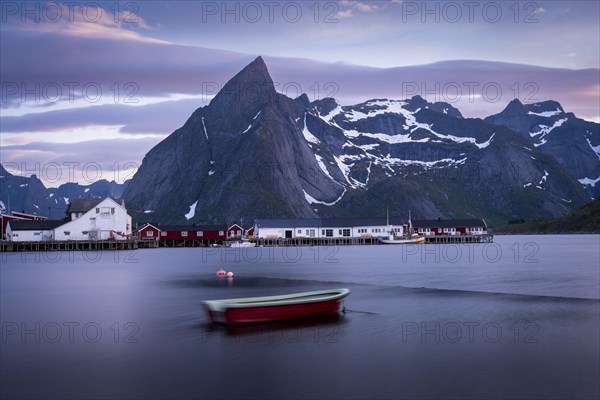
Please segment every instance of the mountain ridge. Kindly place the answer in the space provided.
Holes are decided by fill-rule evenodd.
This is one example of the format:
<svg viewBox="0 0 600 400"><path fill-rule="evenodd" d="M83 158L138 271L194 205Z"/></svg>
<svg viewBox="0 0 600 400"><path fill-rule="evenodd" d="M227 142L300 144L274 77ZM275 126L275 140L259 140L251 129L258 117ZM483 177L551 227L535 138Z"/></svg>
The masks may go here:
<svg viewBox="0 0 600 400"><path fill-rule="evenodd" d="M417 178L428 171L468 167L479 171L481 181L444 182L438 183L448 201L464 190L471 194L465 204L477 213L499 221L527 211L542 215L561 215L590 200L581 186L557 161L532 146L527 137L504 126L477 119L463 118L459 110L444 102L429 103L418 95L406 100L373 99L353 106L343 106L330 98L309 102L305 94L292 99L274 91L264 60L258 57L224 86L226 93L232 85L242 92L256 80L264 87L250 100L237 93L240 104L227 103L220 92L208 105L195 111L187 122L166 140L186 142L186 148L158 145L149 152L125 193L127 201L140 211L175 222L195 221L222 222L243 218L300 216L305 217L332 216L356 213L365 216L380 215L384 206L402 214L406 211L406 206L395 204L377 184L385 181L392 191L410 181L412 186L420 188L414 195L420 200L409 202L423 218L435 216L456 217L470 212L427 196L430 183ZM166 171L178 171L178 177L166 180L154 179L163 172L153 167L162 162ZM485 197L479 193L481 182L491 186L493 179L503 183L507 188L495 187ZM239 178L254 168L253 182ZM169 181L169 189L157 192L156 186ZM179 163L174 163L172 157L182 157ZM207 166L203 171L197 170L200 164ZM482 171L480 165L488 166L489 171ZM512 163L512 170L501 170ZM171 194L178 194L179 204Z"/></svg>

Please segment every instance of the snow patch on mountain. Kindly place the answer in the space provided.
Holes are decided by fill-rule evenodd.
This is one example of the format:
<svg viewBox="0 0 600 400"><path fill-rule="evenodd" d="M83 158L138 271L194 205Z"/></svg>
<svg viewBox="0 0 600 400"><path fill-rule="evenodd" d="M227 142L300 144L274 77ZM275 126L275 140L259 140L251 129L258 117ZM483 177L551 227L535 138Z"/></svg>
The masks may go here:
<svg viewBox="0 0 600 400"><path fill-rule="evenodd" d="M330 174L324 162L323 163L323 158L319 155L315 153L315 157L318 164L320 168L326 175L326 176L335 181L335 180Z"/></svg>
<svg viewBox="0 0 600 400"><path fill-rule="evenodd" d="M600 181L600 177L599 177L595 179L587 178L579 179L577 180L583 185L588 185L594 187Z"/></svg>
<svg viewBox="0 0 600 400"><path fill-rule="evenodd" d="M316 200L305 191L303 190L306 201L310 204L319 204L327 206L332 206L334 205L341 200L346 192L346 191L345 187L342 193L339 197L339 198L332 202L327 202Z"/></svg>
<svg viewBox="0 0 600 400"><path fill-rule="evenodd" d="M195 215L195 213L196 207L199 201L197 200L196 202L191 205L190 206L189 212L184 215L187 220L188 220L194 217Z"/></svg>
<svg viewBox="0 0 600 400"><path fill-rule="evenodd" d="M258 117L260 114L262 110L261 110L252 118L252 122L248 125L248 127L241 133L244 134L249 131L252 127L254 123L254 122Z"/></svg>
<svg viewBox="0 0 600 400"><path fill-rule="evenodd" d="M538 126L540 129L534 132L530 132L530 136L534 138L539 136L539 143L534 143L534 147L539 147L547 142L546 136L553 130L558 127L562 126L565 121L569 120L566 118L556 120L552 126L550 126L539 124Z"/></svg>
<svg viewBox="0 0 600 400"><path fill-rule="evenodd" d="M539 185L542 185L542 183L546 182L547 178L549 175L549 173L545 170L544 169L544 174L540 180L539 183Z"/></svg>
<svg viewBox="0 0 600 400"><path fill-rule="evenodd" d="M476 143L473 143L480 149L482 149L487 147L491 144L492 140L495 135L495 133L493 133L489 139L485 142L480 144Z"/></svg>
<svg viewBox="0 0 600 400"><path fill-rule="evenodd" d="M586 140L588 144L592 150L598 157L600 160L600 145L596 146L593 146L590 140L586 136Z"/></svg>
<svg viewBox="0 0 600 400"><path fill-rule="evenodd" d="M543 117L549 117L561 114L562 112L561 110L557 108L557 110L553 111L548 111L537 113L530 111L529 110L528 115L533 115Z"/></svg>
<svg viewBox="0 0 600 400"><path fill-rule="evenodd" d="M306 115L307 113L305 111L304 116L304 125L302 133L307 142L315 144L319 144L321 143L319 139L314 136L310 131L307 126L306 119Z"/></svg>
<svg viewBox="0 0 600 400"><path fill-rule="evenodd" d="M201 120L202 122L203 128L205 136L207 141L209 140L208 137L208 136L205 124L204 118L203 116Z"/></svg>

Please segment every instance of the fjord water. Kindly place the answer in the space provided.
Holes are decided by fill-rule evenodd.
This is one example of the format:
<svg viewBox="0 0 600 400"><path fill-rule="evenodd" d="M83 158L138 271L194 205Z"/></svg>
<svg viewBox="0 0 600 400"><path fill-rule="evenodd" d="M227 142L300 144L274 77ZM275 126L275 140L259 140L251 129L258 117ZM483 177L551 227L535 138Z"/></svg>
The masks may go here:
<svg viewBox="0 0 600 400"><path fill-rule="evenodd" d="M2 331L0 361L0 394L2 398L321 398L326 399L401 398L520 398L599 398L600 392L600 239L598 235L497 236L493 245L351 246L333 248L147 249L128 252L24 253L1 254L0 289ZM202 309L202 300L288 293L342 287L352 289L345 303L346 313L337 318L262 325L244 328L226 328L210 324ZM215 277L219 268L236 273L233 279Z"/></svg>

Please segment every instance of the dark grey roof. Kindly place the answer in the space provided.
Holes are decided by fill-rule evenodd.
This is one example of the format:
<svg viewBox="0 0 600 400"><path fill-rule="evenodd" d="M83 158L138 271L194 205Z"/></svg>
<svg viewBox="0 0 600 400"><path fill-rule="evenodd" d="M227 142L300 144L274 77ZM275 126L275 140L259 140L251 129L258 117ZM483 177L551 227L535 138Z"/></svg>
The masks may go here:
<svg viewBox="0 0 600 400"><path fill-rule="evenodd" d="M386 217L378 217L374 218L330 218L322 219L316 218L294 219L256 219L256 226L266 228L287 228L306 227L327 228L371 226L383 226L387 225L387 221ZM390 225L404 225L405 223L403 219L398 217L390 217L389 220Z"/></svg>
<svg viewBox="0 0 600 400"><path fill-rule="evenodd" d="M51 230L68 222L64 220L11 220L9 223L12 231L38 230Z"/></svg>
<svg viewBox="0 0 600 400"><path fill-rule="evenodd" d="M98 204L105 199L76 199L70 202L67 213L83 213L87 212L98 205Z"/></svg>
<svg viewBox="0 0 600 400"><path fill-rule="evenodd" d="M456 227L454 228L463 227L488 227L482 219L461 219L443 220L412 220L413 227L418 228L449 228Z"/></svg>
<svg viewBox="0 0 600 400"><path fill-rule="evenodd" d="M157 225L153 225L161 231L221 231L225 231L228 229L227 225Z"/></svg>

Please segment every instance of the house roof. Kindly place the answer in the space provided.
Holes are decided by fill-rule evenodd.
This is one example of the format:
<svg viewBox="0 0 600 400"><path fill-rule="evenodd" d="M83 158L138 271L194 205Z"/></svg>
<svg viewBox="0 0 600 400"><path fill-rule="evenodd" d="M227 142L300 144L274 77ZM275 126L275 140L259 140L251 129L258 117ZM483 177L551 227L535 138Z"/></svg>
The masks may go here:
<svg viewBox="0 0 600 400"><path fill-rule="evenodd" d="M443 220L440 219L436 220L412 220L413 227L418 228L436 228L469 227L485 227L487 226L482 219L463 219Z"/></svg>
<svg viewBox="0 0 600 400"><path fill-rule="evenodd" d="M12 231L42 230L51 230L56 228L68 222L64 220L11 220L9 223Z"/></svg>
<svg viewBox="0 0 600 400"><path fill-rule="evenodd" d="M76 199L70 202L67 213L83 213L87 212L98 205L98 204L105 199Z"/></svg>
<svg viewBox="0 0 600 400"><path fill-rule="evenodd" d="M18 212L12 211L12 215L19 218L32 219L36 218L41 219L48 219L48 217L34 214L30 214L22 212Z"/></svg>
<svg viewBox="0 0 600 400"><path fill-rule="evenodd" d="M148 228L151 227L155 229L160 229L158 228L159 224L155 223L147 222L145 223L144 223L140 226L139 226L137 230L140 231Z"/></svg>
<svg viewBox="0 0 600 400"><path fill-rule="evenodd" d="M347 227L345 228L368 226L387 226L387 218L383 217L378 217L376 218L333 218L321 219L317 218L295 219L260 219L256 220L256 226L259 228L305 228L309 227L320 228L330 228ZM404 225L405 223L403 219L398 217L390 217L389 220L390 225Z"/></svg>
<svg viewBox="0 0 600 400"><path fill-rule="evenodd" d="M167 231L180 231L178 232L185 231L225 231L228 229L226 225L159 225L155 227L164 232Z"/></svg>

